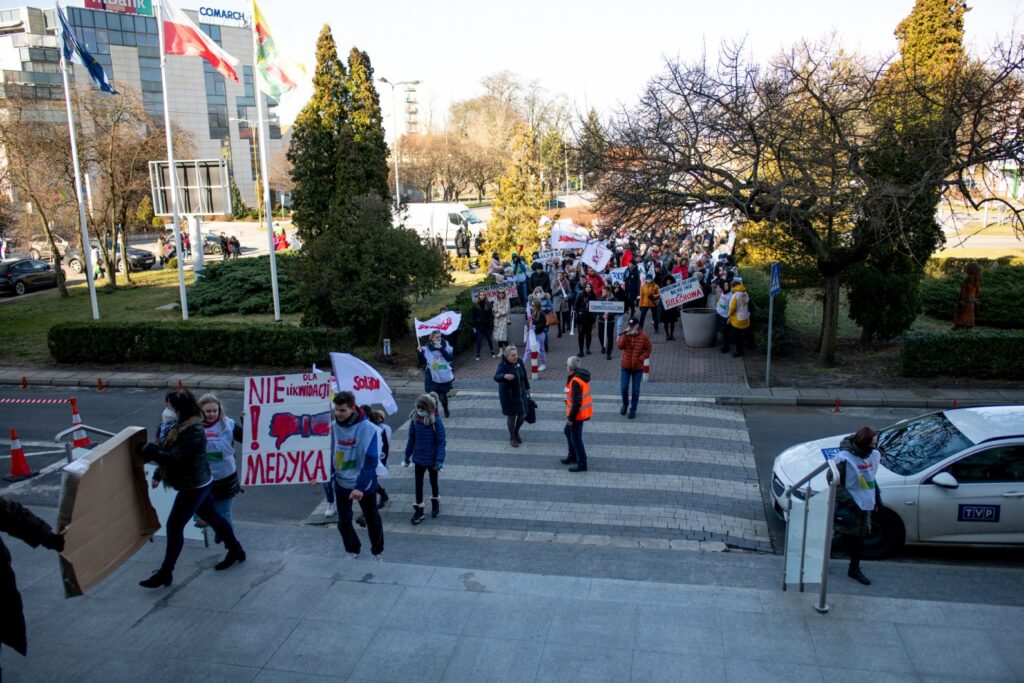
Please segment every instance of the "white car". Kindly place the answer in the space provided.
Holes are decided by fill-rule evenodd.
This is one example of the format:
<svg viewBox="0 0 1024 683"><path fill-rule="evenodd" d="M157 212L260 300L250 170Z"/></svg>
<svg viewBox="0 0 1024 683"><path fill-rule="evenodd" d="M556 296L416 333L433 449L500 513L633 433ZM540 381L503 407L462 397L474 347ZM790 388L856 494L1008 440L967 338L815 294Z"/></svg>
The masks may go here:
<svg viewBox="0 0 1024 683"><path fill-rule="evenodd" d="M903 544L964 545L1024 545L1024 405L955 409L932 413L897 423L880 431L878 445L882 455L877 480L883 505L872 517L872 535L865 540L864 557L880 557L891 553ZM783 491L835 452L844 434L791 446L776 458L773 466L772 493L777 514L784 515ZM813 492L828 488L824 472L810 482Z"/></svg>

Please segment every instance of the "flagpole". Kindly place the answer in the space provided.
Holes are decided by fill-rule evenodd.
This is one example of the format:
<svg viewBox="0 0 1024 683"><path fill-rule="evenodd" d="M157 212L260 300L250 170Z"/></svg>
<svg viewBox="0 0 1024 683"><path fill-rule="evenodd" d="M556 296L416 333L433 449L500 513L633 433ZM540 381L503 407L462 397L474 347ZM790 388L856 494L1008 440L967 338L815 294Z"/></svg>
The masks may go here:
<svg viewBox="0 0 1024 683"><path fill-rule="evenodd" d="M72 159L73 163L76 197L78 201L82 250L81 260L85 265L87 283L90 296L93 320L99 320L100 318L93 274L93 266L90 245L87 229L85 205L82 188L76 137L74 128L73 115L67 71L67 63L64 57L64 47L60 51L60 65L65 95Z"/></svg>
<svg viewBox="0 0 1024 683"><path fill-rule="evenodd" d="M183 320L189 320L187 296L185 286L182 243L179 224L180 219L178 205L177 182L170 117L168 90L166 82L166 58L163 25L163 16L159 0L153 0L154 11L157 21L157 29L159 45L166 143L168 159L172 208L173 231L175 242L175 250L178 274L180 300Z"/></svg>
<svg viewBox="0 0 1024 683"><path fill-rule="evenodd" d="M276 254L274 249L272 211L270 196L266 142L268 130L265 130L263 99L264 95L257 85L255 90L257 109L258 131L257 141L259 148L261 174L264 198L264 211L266 222L270 261L272 292L275 322L281 322L281 317ZM252 18L253 64L258 65L258 42L254 14Z"/></svg>

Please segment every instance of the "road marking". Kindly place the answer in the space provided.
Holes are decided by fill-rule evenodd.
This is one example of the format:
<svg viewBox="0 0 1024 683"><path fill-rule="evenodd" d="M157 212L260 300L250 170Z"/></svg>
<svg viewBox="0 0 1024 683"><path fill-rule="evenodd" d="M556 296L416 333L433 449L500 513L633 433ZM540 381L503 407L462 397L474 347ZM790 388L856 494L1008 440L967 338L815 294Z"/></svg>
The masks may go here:
<svg viewBox="0 0 1024 683"><path fill-rule="evenodd" d="M745 429L733 429L668 423L628 422L617 423L590 420L584 428L585 434L613 434L624 437L647 437L652 436L675 437L696 437L749 443L749 435ZM446 429L493 430L496 435L507 430L505 418L454 417L445 420ZM536 431L562 433L565 421L539 420L536 424L525 427L527 433Z"/></svg>
<svg viewBox="0 0 1024 683"><path fill-rule="evenodd" d="M482 482L515 484L534 487L547 486L574 486L582 488L596 488L647 491L654 490L696 494L761 502L762 500L758 484L683 475L591 472L582 477L564 470L540 470L535 468L491 467L464 465L446 465L442 474L446 481ZM395 468L389 477L393 479L411 479L414 475L412 468Z"/></svg>
<svg viewBox="0 0 1024 683"><path fill-rule="evenodd" d="M585 443L588 457L659 462L683 462L748 468L753 470L755 466L752 455L748 453L684 447L663 447L644 444L630 445L606 443L595 444L585 437ZM500 440L447 438L447 452L514 456L522 451L513 450L503 435ZM526 441L521 448L532 455L555 455L552 451L564 452L564 442L530 442L530 434L526 431ZM405 451L393 452L396 459Z"/></svg>
<svg viewBox="0 0 1024 683"><path fill-rule="evenodd" d="M42 455L65 454L64 448L59 450L41 451L39 452L27 453L23 454L27 457ZM7 460L11 459L11 455L0 455L0 460Z"/></svg>
<svg viewBox="0 0 1024 683"><path fill-rule="evenodd" d="M65 460L61 459L39 470L39 476L13 483L1 490L7 492L20 490L40 481L41 477L60 469L61 469L67 464Z"/></svg>

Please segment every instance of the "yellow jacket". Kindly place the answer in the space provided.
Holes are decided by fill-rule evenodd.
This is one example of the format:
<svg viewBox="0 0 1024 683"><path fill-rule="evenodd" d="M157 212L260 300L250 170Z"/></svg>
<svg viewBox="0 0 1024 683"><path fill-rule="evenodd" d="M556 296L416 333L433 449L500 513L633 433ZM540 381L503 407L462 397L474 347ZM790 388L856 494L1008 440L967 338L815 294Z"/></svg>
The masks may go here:
<svg viewBox="0 0 1024 683"><path fill-rule="evenodd" d="M658 300L660 297L660 288L655 283L645 283L641 286L640 293L640 307L652 307L657 306Z"/></svg>
<svg viewBox="0 0 1024 683"><path fill-rule="evenodd" d="M750 321L749 294L748 296L743 283L733 285L731 289L732 295L729 305L729 325L738 329L745 329L749 327Z"/></svg>

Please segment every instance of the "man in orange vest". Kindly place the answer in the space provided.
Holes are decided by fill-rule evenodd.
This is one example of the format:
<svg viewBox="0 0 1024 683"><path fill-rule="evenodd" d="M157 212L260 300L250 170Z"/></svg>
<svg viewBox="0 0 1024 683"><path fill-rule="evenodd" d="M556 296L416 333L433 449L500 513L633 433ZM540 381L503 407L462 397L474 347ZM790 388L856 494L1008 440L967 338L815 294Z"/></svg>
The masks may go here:
<svg viewBox="0 0 1024 683"><path fill-rule="evenodd" d="M573 472L586 472L588 468L582 435L584 422L592 417L593 411L590 384L591 374L580 366L581 359L577 356L570 356L567 360L568 377L565 389L566 395L565 399L567 415L564 431L568 444L568 456L560 461L564 464L572 464L568 471Z"/></svg>

